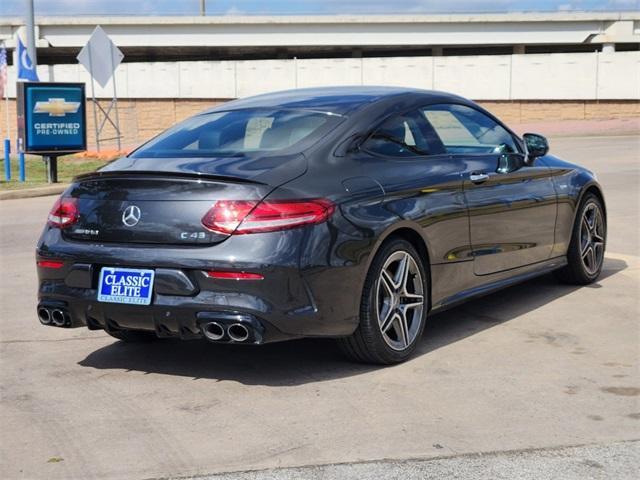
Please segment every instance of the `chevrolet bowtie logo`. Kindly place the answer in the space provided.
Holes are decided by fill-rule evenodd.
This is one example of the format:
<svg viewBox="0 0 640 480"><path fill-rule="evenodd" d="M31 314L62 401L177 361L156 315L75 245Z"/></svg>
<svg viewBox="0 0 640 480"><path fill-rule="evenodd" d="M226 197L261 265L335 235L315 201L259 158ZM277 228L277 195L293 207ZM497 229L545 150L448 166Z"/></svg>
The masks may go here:
<svg viewBox="0 0 640 480"><path fill-rule="evenodd" d="M68 102L63 98L49 98L48 101L37 101L34 109L34 113L47 113L51 116L58 117L64 116L68 113L76 113L80 106L80 102Z"/></svg>

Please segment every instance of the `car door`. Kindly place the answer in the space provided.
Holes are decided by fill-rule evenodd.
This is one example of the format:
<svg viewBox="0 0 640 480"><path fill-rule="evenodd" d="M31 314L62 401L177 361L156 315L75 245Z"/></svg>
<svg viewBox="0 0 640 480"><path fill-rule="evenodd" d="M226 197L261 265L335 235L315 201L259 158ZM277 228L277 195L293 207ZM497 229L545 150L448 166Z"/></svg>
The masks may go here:
<svg viewBox="0 0 640 480"><path fill-rule="evenodd" d="M423 114L438 134L447 152L464 162L463 175L463 189L469 212L469 226L475 275L485 275L500 272L543 261L550 258L553 246L557 205L556 195L549 168L538 158L529 165L520 144L508 130L486 114L468 106L455 104L431 105L423 109Z"/></svg>
<svg viewBox="0 0 640 480"><path fill-rule="evenodd" d="M362 154L367 156L362 163L368 167L369 175L382 185L385 191L384 208L404 220L412 221L422 228L428 246L431 264L441 264L467 260L470 249L467 212L462 185L461 169L463 165L462 160L453 158L445 152L443 146L418 109L411 112L392 116L372 133L362 146Z"/></svg>

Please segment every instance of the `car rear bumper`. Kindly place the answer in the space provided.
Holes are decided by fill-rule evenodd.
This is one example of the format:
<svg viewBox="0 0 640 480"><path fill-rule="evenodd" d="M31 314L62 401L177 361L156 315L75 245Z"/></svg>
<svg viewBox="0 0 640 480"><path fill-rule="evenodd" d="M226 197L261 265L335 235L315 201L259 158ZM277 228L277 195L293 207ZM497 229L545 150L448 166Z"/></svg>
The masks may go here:
<svg viewBox="0 0 640 480"><path fill-rule="evenodd" d="M228 332L230 326L239 324L247 328L248 338L241 343L258 344L307 336L347 336L356 328L359 296L349 292L358 287L359 269L355 266L321 266L314 254L330 257L316 248L313 255L299 251L305 230L233 237L213 247L185 249L66 241L57 229L46 229L36 252L36 260L55 260L65 262L61 268L39 267L38 314L44 324L71 328L85 326L90 329L155 331L158 336L186 339L204 338L205 324L215 322L223 327L224 335L215 341L234 342ZM155 279L151 306L127 305L97 301L100 271L104 267L121 267L155 269ZM235 280L211 278L205 273L210 270L257 272L263 276L263 280ZM301 256L312 263L314 267L300 268ZM49 321L43 322L44 310L48 311ZM53 321L54 312L58 321Z"/></svg>
<svg viewBox="0 0 640 480"><path fill-rule="evenodd" d="M60 297L44 296L38 303L38 316L42 324L63 328L86 327L92 330L104 330L113 334L123 330L154 331L159 338L176 338L187 340L206 338L217 343L237 343L258 344L294 338L298 335L285 334L263 318L247 313L231 310L213 309L192 304L176 306L159 303L148 306L137 306L101 303L90 299L82 299L77 297ZM241 325L244 329L246 336L231 335L230 330ZM209 333L209 325L215 325L220 328L221 336L214 336Z"/></svg>

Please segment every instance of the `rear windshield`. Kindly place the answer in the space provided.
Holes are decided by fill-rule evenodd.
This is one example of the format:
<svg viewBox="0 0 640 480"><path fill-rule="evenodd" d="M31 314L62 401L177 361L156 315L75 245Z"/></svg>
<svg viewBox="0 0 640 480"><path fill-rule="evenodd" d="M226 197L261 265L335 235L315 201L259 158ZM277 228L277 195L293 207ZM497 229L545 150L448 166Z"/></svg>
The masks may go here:
<svg viewBox="0 0 640 480"><path fill-rule="evenodd" d="M278 152L291 149L295 146L302 147L305 141L317 139L340 120L340 116L328 113L299 110L280 110L247 109L241 110L217 112L195 116L184 121L164 132L135 151L131 157L197 157L220 156L241 156L257 153Z"/></svg>

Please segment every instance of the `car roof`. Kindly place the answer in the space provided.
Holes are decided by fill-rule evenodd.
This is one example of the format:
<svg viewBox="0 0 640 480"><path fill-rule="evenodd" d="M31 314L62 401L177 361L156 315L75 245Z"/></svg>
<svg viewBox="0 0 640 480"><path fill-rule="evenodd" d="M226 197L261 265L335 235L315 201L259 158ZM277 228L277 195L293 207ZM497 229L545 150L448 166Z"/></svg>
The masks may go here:
<svg viewBox="0 0 640 480"><path fill-rule="evenodd" d="M304 88L273 92L231 101L208 110L203 113L254 108L268 108L313 110L343 115L367 105L390 97L412 95L420 97L424 100L453 101L469 101L455 95L443 92L401 87L373 86L340 86L336 87Z"/></svg>

